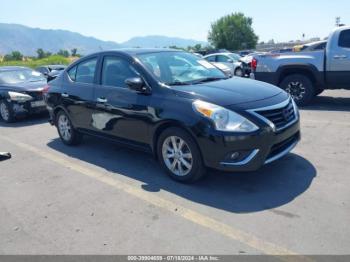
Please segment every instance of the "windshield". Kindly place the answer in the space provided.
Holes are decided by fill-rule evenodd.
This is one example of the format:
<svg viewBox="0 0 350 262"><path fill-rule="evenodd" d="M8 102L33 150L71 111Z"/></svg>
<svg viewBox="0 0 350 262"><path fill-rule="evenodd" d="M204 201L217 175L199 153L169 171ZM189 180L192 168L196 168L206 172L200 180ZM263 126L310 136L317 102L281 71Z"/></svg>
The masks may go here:
<svg viewBox="0 0 350 262"><path fill-rule="evenodd" d="M4 71L0 72L0 83L3 84L15 84L29 82L33 82L44 81L46 80L41 73L28 69L15 69L17 70L12 70Z"/></svg>
<svg viewBox="0 0 350 262"><path fill-rule="evenodd" d="M180 85L200 83L206 81L212 81L222 79L227 79L223 72L205 60L194 55L184 52L174 52L170 51L168 52L163 52L142 54L138 56L143 65L153 74L156 79L168 85Z"/></svg>

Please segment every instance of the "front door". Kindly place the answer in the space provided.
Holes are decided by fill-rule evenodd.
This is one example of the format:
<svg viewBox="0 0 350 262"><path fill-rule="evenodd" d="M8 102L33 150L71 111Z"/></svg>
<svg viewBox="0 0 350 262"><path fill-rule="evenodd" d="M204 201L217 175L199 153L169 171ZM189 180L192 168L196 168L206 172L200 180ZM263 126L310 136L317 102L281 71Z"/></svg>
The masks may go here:
<svg viewBox="0 0 350 262"><path fill-rule="evenodd" d="M327 68L327 82L330 88L341 88L350 89L350 29L348 30L340 31L339 36L334 36L336 39L336 41L331 43L331 46L327 47L328 51L329 49L327 60L328 61Z"/></svg>
<svg viewBox="0 0 350 262"><path fill-rule="evenodd" d="M124 140L127 142L133 142L145 144L149 142L148 137L150 118L150 113L148 112L151 96L138 93L129 89L125 83L126 78L138 77L139 75L132 63L123 57L106 55L103 59L100 80L100 84L96 87L94 96L95 102L95 109L92 118L92 125L94 130L105 135Z"/></svg>

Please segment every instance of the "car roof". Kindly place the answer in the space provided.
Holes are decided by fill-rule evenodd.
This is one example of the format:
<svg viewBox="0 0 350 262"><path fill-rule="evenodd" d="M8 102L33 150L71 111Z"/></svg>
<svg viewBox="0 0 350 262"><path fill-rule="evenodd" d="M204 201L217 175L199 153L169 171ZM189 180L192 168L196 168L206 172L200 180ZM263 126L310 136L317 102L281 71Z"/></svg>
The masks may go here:
<svg viewBox="0 0 350 262"><path fill-rule="evenodd" d="M18 66L3 66L1 67L0 68L0 72L7 71L19 70L22 69L22 70L25 69L30 69L30 70L32 69L28 67Z"/></svg>

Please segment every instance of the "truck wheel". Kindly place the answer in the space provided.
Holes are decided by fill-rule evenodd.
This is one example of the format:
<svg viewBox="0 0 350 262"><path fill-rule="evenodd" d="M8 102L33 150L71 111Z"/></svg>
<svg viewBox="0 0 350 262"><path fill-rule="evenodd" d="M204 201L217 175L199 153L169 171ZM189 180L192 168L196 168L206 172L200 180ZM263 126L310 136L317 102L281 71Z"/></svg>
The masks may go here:
<svg viewBox="0 0 350 262"><path fill-rule="evenodd" d="M199 149L194 140L189 134L180 128L173 127L165 130L160 136L158 141L157 150L159 161L162 167L170 176L174 180L184 183L191 183L196 181L205 175L205 169Z"/></svg>
<svg viewBox="0 0 350 262"><path fill-rule="evenodd" d="M296 103L300 106L304 106L308 104L309 104L316 94L316 92L312 82L311 81L307 76L300 74L294 74L288 76L284 78L280 84L280 87L290 94Z"/></svg>
<svg viewBox="0 0 350 262"><path fill-rule="evenodd" d="M10 123L15 121L15 117L14 112L12 106L13 105L5 100L0 100L0 115L3 121L7 123Z"/></svg>

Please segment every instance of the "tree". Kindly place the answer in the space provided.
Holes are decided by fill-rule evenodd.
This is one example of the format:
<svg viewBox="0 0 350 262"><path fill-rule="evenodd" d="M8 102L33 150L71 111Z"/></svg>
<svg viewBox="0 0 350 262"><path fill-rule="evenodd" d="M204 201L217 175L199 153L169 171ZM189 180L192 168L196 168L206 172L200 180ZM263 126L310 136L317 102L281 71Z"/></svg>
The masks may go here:
<svg viewBox="0 0 350 262"><path fill-rule="evenodd" d="M69 55L70 55L68 50L64 50L63 49L59 50L59 52L57 54L64 57L69 57Z"/></svg>
<svg viewBox="0 0 350 262"><path fill-rule="evenodd" d="M71 48L71 54L73 57L77 56L77 48L73 48L72 50Z"/></svg>
<svg viewBox="0 0 350 262"><path fill-rule="evenodd" d="M21 61L23 59L23 55L18 51L14 51L10 54L5 55L4 60L5 61Z"/></svg>
<svg viewBox="0 0 350 262"><path fill-rule="evenodd" d="M45 53L43 49L42 48L38 48L40 49L37 49L36 53L37 51L37 55L38 59L42 59L45 58Z"/></svg>
<svg viewBox="0 0 350 262"><path fill-rule="evenodd" d="M216 48L221 49L235 50L246 49L254 49L258 41L258 36L254 32L252 26L253 20L249 17L245 17L243 13L234 13L223 17L213 23L209 32L208 39L211 44Z"/></svg>

